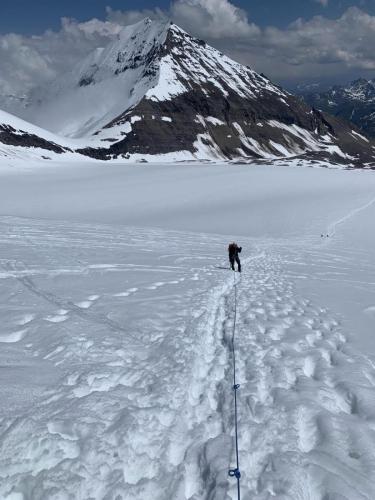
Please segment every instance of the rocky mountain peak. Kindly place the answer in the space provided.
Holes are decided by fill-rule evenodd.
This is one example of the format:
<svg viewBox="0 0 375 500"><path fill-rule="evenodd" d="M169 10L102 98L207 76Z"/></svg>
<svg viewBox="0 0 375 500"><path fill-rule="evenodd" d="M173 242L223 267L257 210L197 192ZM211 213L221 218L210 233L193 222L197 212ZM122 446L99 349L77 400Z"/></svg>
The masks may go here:
<svg viewBox="0 0 375 500"><path fill-rule="evenodd" d="M352 81L349 86L345 88L345 91L348 96L353 99L363 100L370 99L375 99L375 80L369 80L362 78Z"/></svg>
<svg viewBox="0 0 375 500"><path fill-rule="evenodd" d="M354 123L361 130L370 137L375 137L375 114L374 110L375 96L375 79L359 78L345 85L337 85L333 86L325 92L303 93L304 98L307 103L317 108Z"/></svg>
<svg viewBox="0 0 375 500"><path fill-rule="evenodd" d="M317 161L323 160L351 164L361 162L367 164L375 159L371 143L351 126L310 107L249 67L238 63L203 41L192 36L171 22L145 19L134 25L125 27L107 47L97 49L65 76L59 79L44 92L36 104L30 106L30 121L56 133L76 139L83 145L75 150L87 156L108 160L118 159L147 161L156 157L173 160L258 160L271 161L276 158L310 157Z"/></svg>

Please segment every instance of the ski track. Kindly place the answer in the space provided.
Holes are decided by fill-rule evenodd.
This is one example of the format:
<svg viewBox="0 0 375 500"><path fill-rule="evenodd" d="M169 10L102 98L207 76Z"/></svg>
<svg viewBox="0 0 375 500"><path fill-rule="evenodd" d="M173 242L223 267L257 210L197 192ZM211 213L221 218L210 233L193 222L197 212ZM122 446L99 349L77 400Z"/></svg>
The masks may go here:
<svg viewBox="0 0 375 500"><path fill-rule="evenodd" d="M158 500L227 500L236 498L236 480L228 478L228 468L234 465L232 367L230 346L233 321L233 274L220 269L226 242L221 237L156 230L128 229L22 220L1 217L1 291L9 306L0 337L1 347L19 349L26 365L38 361L43 369L57 372L59 382L37 393L32 407L22 411L11 405L9 414L0 418L0 497L9 500L49 499ZM299 252L279 244L258 244L242 239L244 247L251 250L238 285L236 349L239 408L239 443L242 499L251 500L298 500L375 499L375 484L369 479L375 475L375 364L351 348L339 318L328 309L295 293L294 278L285 273L285 263ZM372 204L374 200L331 225L331 235L338 225ZM373 316L375 308L369 307L367 313ZM113 263L104 262L109 254Z"/></svg>
<svg viewBox="0 0 375 500"><path fill-rule="evenodd" d="M363 205L360 206L348 212L346 215L339 219L334 222L328 226L327 233L330 236L335 236L337 227L354 217L361 212L372 206L375 202L375 197Z"/></svg>

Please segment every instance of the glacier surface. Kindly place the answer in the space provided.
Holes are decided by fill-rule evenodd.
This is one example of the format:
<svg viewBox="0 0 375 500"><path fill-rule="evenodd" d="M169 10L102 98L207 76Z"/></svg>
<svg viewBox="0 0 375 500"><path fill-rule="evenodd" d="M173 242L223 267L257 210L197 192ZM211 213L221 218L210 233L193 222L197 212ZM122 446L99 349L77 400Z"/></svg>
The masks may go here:
<svg viewBox="0 0 375 500"><path fill-rule="evenodd" d="M237 351L239 390L239 432L242 497L247 499L320 500L375 499L375 349L373 339L375 316L375 267L374 256L375 178L371 172L230 165L104 165L86 162L81 164L53 163L38 169L3 169L0 173L0 291L1 295L0 370L0 497L7 500L51 499L164 500L236 499L236 484L228 475L228 468L234 465L230 338L233 318L233 275L227 268L226 245L235 238L243 247L243 274L238 276Z"/></svg>

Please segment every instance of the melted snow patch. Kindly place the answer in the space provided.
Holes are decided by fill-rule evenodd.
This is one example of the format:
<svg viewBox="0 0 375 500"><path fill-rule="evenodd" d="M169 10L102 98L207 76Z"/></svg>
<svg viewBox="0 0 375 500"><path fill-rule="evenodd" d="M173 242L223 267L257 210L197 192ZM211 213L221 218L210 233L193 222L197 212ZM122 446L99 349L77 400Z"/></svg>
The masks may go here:
<svg viewBox="0 0 375 500"><path fill-rule="evenodd" d="M369 143L369 140L367 138L353 130L352 129L352 134L355 138L359 138L368 143Z"/></svg>
<svg viewBox="0 0 375 500"><path fill-rule="evenodd" d="M115 142L132 131L132 124L128 121L125 123L108 128L104 128L98 132L95 136L90 137L88 145L92 147L110 147L111 142ZM113 139L113 141L110 140Z"/></svg>
<svg viewBox="0 0 375 500"><path fill-rule="evenodd" d="M196 161L196 157L188 150L177 151L168 153L155 155L147 154L132 154L127 158L123 157L113 158L110 163L128 164L141 163L170 163L187 162Z"/></svg>
<svg viewBox="0 0 375 500"><path fill-rule="evenodd" d="M194 120L195 123L200 123L205 129L206 127L206 123L204 117L202 115L198 114Z"/></svg>
<svg viewBox="0 0 375 500"><path fill-rule="evenodd" d="M221 120L217 118L210 116L208 117L206 117L206 121L216 126L225 125L225 123Z"/></svg>
<svg viewBox="0 0 375 500"><path fill-rule="evenodd" d="M283 123L276 120L270 120L267 122L270 126L281 129L286 131L293 136L297 137L305 143L307 147L313 151L317 151L321 150L321 145L317 137L315 137L313 133L295 124L287 125Z"/></svg>
<svg viewBox="0 0 375 500"><path fill-rule="evenodd" d="M263 158L272 158L276 155L271 154L262 147L259 142L254 139L250 137L246 136L241 126L235 121L232 125L238 133L240 140L244 146ZM238 150L240 154L244 156L248 156L240 147Z"/></svg>
<svg viewBox="0 0 375 500"><path fill-rule="evenodd" d="M196 151L195 156L200 159L216 160L224 158L219 148L215 143L210 135L208 133L204 134L199 134L196 141L194 143L194 147Z"/></svg>
<svg viewBox="0 0 375 500"><path fill-rule="evenodd" d="M352 159L354 158L350 157L343 152L337 145L329 145L324 148L329 154L336 154L341 157L346 159L348 158Z"/></svg>
<svg viewBox="0 0 375 500"><path fill-rule="evenodd" d="M275 142L271 140L269 142L271 146L285 157L294 156L295 153L292 153L286 149L286 147L281 144Z"/></svg>

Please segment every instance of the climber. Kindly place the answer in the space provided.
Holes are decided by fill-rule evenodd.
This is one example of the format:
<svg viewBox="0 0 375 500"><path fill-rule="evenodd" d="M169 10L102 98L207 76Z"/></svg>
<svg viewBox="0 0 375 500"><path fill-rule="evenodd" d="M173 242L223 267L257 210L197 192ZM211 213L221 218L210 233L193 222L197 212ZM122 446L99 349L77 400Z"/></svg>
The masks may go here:
<svg viewBox="0 0 375 500"><path fill-rule="evenodd" d="M228 249L229 259L231 267L232 270L235 271L234 263L236 262L238 266L238 272L241 272L241 263L239 257L239 253L241 253L242 249L243 248L236 245L238 244L234 242L229 244Z"/></svg>

